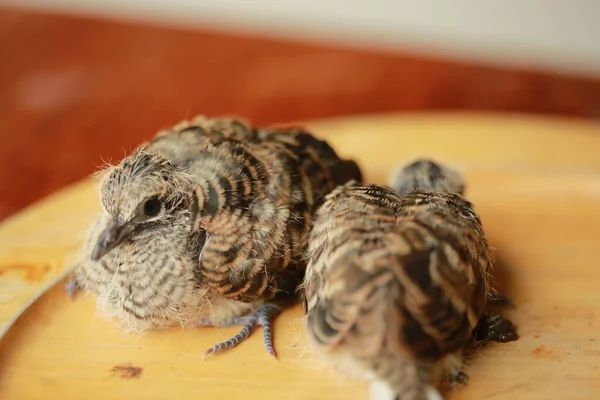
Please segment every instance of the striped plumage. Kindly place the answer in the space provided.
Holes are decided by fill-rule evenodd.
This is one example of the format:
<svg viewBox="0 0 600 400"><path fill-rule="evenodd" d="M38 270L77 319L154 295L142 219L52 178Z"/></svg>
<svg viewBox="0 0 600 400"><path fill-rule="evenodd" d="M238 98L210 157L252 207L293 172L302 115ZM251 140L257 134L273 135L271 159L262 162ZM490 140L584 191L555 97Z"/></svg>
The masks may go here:
<svg viewBox="0 0 600 400"><path fill-rule="evenodd" d="M267 303L283 304L294 299L297 286L302 281L306 264L303 257L314 212L333 188L352 179L361 179L360 170L354 162L341 160L326 143L299 129L279 130L256 130L236 119L207 119L200 117L161 132L151 141L143 145L118 165L107 169L101 180L100 199L104 211L90 232L77 272L77 281L82 288L97 293L100 302L130 328L141 330L151 327L178 324L228 325L233 324L269 324L264 320L277 312L277 307L263 306ZM245 334L215 347L211 351L232 347L249 335Z"/></svg>
<svg viewBox="0 0 600 400"><path fill-rule="evenodd" d="M449 193L455 193L463 196L466 184L462 176L455 170L431 159L421 158L406 165L400 164L390 176L390 185L398 194L403 195L415 190ZM507 342L517 340L518 335L512 322L498 314L488 311L480 320L473 339L480 341L492 340L499 342ZM498 302L508 302L493 289L488 291L494 296L489 299Z"/></svg>
<svg viewBox="0 0 600 400"><path fill-rule="evenodd" d="M340 367L371 381L376 393L373 398L386 398L382 394L403 400L439 399L436 387L451 374L459 373L462 351L469 342L472 333L483 313L488 293L488 273L494 264L481 223L471 204L459 195L415 190L401 197L388 187L349 183L331 192L318 212L309 241L309 262L304 284L307 334L312 347Z"/></svg>

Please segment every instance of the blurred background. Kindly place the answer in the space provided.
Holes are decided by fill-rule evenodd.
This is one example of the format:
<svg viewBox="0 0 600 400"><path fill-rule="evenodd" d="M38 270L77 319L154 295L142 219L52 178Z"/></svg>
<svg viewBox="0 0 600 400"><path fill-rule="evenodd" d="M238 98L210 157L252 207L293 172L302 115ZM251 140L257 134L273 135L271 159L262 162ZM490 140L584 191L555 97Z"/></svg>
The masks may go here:
<svg viewBox="0 0 600 400"><path fill-rule="evenodd" d="M142 0L0 0L0 220L59 188L90 175L104 160L117 160L142 141L149 139L156 131L199 113L209 115L238 114L258 125L328 117L386 112L473 111L520 113L597 120L600 111L600 0L432 0L425 2L402 0Z"/></svg>

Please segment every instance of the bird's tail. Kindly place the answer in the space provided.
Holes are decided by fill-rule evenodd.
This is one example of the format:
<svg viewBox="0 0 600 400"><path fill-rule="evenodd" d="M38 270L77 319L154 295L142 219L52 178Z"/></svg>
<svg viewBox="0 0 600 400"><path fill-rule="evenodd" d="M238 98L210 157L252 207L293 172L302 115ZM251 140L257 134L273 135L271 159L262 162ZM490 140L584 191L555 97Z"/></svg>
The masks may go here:
<svg viewBox="0 0 600 400"><path fill-rule="evenodd" d="M370 375L374 378L370 382L370 400L442 400L442 397L438 391L433 385L433 378L434 380L432 365L420 363L394 355L379 358L379 363L375 364Z"/></svg>
<svg viewBox="0 0 600 400"><path fill-rule="evenodd" d="M395 393L389 385L381 381L372 381L370 384L370 391L369 400L444 400L439 392L439 391L432 386L425 386L422 391L407 393Z"/></svg>
<svg viewBox="0 0 600 400"><path fill-rule="evenodd" d="M338 185L343 184L349 181L354 180L362 184L363 178L362 173L359 166L355 161L351 160L338 160L334 165L330 166L330 171L332 179Z"/></svg>
<svg viewBox="0 0 600 400"><path fill-rule="evenodd" d="M305 131L297 131L296 138L300 144L305 150L311 152L316 155L317 159L329 170L330 177L336 186L347 182L351 180L362 182L362 173L357 163L352 160L345 160L339 157L335 150L325 141L320 139Z"/></svg>

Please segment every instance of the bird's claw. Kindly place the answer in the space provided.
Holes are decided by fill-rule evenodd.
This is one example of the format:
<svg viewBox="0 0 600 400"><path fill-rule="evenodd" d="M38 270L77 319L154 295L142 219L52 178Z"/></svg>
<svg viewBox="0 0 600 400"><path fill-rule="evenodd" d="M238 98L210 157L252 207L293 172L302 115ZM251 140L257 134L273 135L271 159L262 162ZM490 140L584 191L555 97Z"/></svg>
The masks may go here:
<svg viewBox="0 0 600 400"><path fill-rule="evenodd" d="M272 320L280 311L280 307L270 304L265 304L249 315L238 317L220 324L213 324L206 320L199 321L198 326L218 326L223 327L239 325L243 324L244 326L240 332L230 339L224 342L218 343L203 353L203 361L208 355L217 353L234 348L242 342L249 338L254 329L259 325L263 327L264 337L264 343L267 353L273 357L278 358L273 346L272 329Z"/></svg>
<svg viewBox="0 0 600 400"><path fill-rule="evenodd" d="M67 282L65 286L65 291L67 296L70 300L74 300L76 294L80 292L82 288L81 287L78 282L74 277L71 277Z"/></svg>
<svg viewBox="0 0 600 400"><path fill-rule="evenodd" d="M484 315L479 322L478 326L476 329L476 338L481 341L488 340L499 342L508 342L518 340L518 335L514 326L511 321L495 313L490 313Z"/></svg>

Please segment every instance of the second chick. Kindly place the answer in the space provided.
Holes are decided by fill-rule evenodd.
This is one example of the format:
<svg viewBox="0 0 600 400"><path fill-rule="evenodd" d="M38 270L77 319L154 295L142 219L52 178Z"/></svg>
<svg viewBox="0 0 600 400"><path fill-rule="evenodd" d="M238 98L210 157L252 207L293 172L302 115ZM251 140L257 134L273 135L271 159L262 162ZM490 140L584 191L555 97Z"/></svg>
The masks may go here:
<svg viewBox="0 0 600 400"><path fill-rule="evenodd" d="M309 241L309 262L304 284L307 334L312 347L341 368L371 382L371 399L429 400L442 399L437 388L450 377L458 375L462 366L463 354L484 311L489 291L488 275L493 266L493 259L479 218L468 201L456 194L414 190L400 196L388 187L374 185L363 185L352 182L333 190L319 210ZM465 184L452 183L462 191Z"/></svg>

